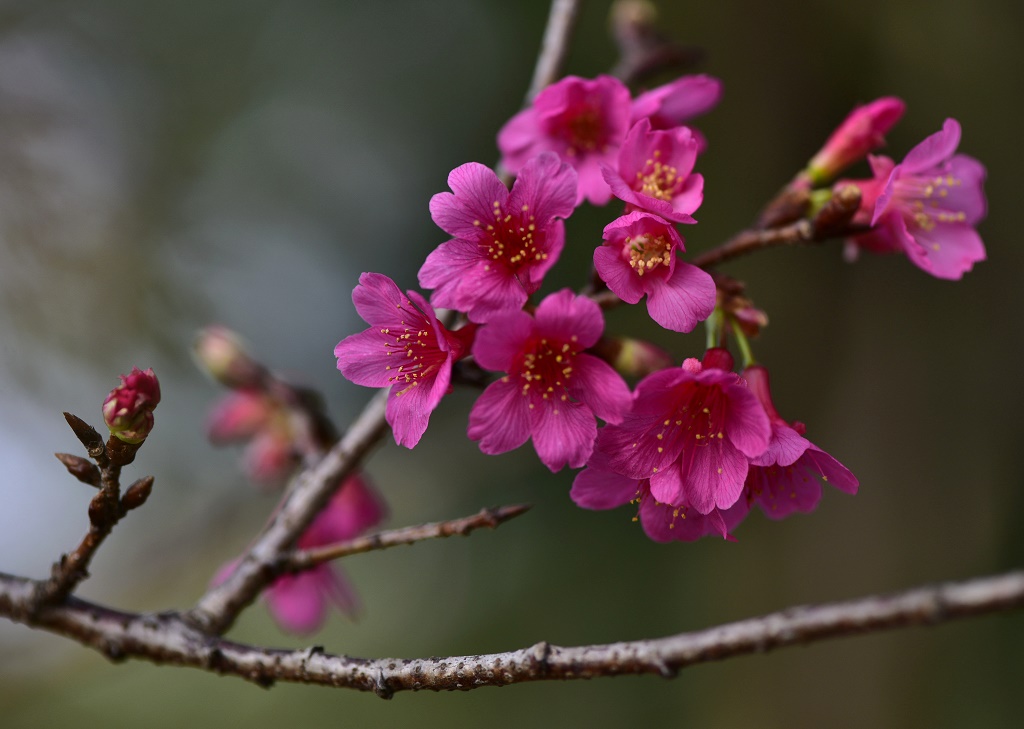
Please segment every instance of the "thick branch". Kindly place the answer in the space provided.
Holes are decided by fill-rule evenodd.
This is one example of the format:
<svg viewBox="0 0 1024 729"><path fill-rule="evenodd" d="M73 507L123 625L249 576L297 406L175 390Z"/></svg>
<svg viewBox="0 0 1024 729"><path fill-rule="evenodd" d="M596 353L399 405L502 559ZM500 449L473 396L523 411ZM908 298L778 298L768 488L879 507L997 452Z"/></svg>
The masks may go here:
<svg viewBox="0 0 1024 729"><path fill-rule="evenodd" d="M524 504L490 509L484 508L477 514L468 517L384 531L321 547L294 551L283 555L276 566L276 572L280 574L305 570L320 564L351 555L415 543L420 541L456 536L466 536L477 529L485 527L494 529L503 523L527 512L532 506Z"/></svg>
<svg viewBox="0 0 1024 729"><path fill-rule="evenodd" d="M206 635L174 613L143 615L118 612L71 597L64 604L31 614L34 582L0 573L0 616L69 637L115 660L138 658L156 663L186 666L241 677L266 687L279 680L373 691L385 699L402 690L462 690L544 680L565 680L629 674L655 674L668 677L693 664L840 637L912 626L931 625L955 619L1024 607L1024 570L996 576L920 588L885 596L872 596L845 602L792 608L760 617L660 639L576 647L561 647L542 642L528 648L498 654L421 659L363 659L327 654L318 649L282 650L258 648Z"/></svg>

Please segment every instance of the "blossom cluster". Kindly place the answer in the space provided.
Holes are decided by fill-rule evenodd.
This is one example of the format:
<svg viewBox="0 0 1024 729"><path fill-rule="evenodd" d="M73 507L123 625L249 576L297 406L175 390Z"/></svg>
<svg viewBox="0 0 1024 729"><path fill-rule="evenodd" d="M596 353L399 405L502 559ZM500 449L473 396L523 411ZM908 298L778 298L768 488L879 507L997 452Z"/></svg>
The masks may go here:
<svg viewBox="0 0 1024 729"><path fill-rule="evenodd" d="M428 207L433 220L450 238L428 255L417 277L430 296L402 290L382 273L363 273L352 296L357 310L371 328L342 340L334 350L340 372L357 385L390 388L386 416L398 444L414 448L427 430L429 418L466 365L495 374L470 410L467 434L487 454L505 453L529 442L549 470L584 467L574 480L570 496L581 507L600 510L634 502L646 534L657 541L689 541L709 534L727 538L756 504L772 520L815 509L821 497L821 481L855 494L859 482L841 463L806 439L803 423L784 421L772 403L767 370L753 359L748 341L768 320L740 293L725 289L703 268L683 260L686 249L680 226L691 226L703 201L704 177L695 170L708 142L689 122L719 103L722 83L708 76L690 76L633 97L627 87L609 75L590 79L569 76L547 88L497 133L502 169L516 176L510 190L492 169L477 163L462 164L448 175L449 191L434 195ZM902 101L888 96L854 110L785 191L808 201L803 214L811 218L834 189L856 186L861 204L844 233L848 251L903 252L919 267L939 278L958 279L986 254L974 227L985 214L982 164L956 152L961 128L951 119L898 163L872 154L906 109ZM645 298L650 319L669 331L685 333L706 321L711 344L702 360L691 358L676 368L643 343L629 349L656 363L631 391L622 377L621 346L608 346L599 300L636 304ZM533 301L567 244L565 220L584 202L603 207L615 199L621 207L593 253L593 286L580 295L565 288ZM874 177L835 181L841 172L868 157ZM744 355L739 372L725 344L733 336ZM441 317L435 308L454 310Z"/></svg>

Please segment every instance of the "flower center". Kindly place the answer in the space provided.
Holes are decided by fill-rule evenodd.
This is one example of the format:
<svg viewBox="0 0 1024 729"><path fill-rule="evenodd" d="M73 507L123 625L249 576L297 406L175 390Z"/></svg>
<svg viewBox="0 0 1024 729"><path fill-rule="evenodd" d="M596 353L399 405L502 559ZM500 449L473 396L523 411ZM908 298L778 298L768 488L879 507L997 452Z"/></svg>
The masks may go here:
<svg viewBox="0 0 1024 729"><path fill-rule="evenodd" d="M914 223L925 231L932 231L936 225L962 223L966 221L966 212L948 208L950 191L963 185L962 180L951 175L937 175L933 177L909 177L896 180L894 195L904 202Z"/></svg>
<svg viewBox="0 0 1024 729"><path fill-rule="evenodd" d="M548 253L543 250L546 235L541 231L537 231L535 217L529 213L529 206L525 203L517 213L505 213L499 201L495 201L492 207L493 221L484 227L487 234L479 246L482 255L494 263L486 263L483 270L490 271L493 264L498 265L512 273L517 273L532 264L538 263L548 258ZM483 226L482 221L474 220L474 226Z"/></svg>
<svg viewBox="0 0 1024 729"><path fill-rule="evenodd" d="M645 233L634 237L627 237L625 241L630 265L636 272L638 276L643 276L646 272L656 268L660 265L669 266L671 262L672 243L664 236L652 236Z"/></svg>
<svg viewBox="0 0 1024 729"><path fill-rule="evenodd" d="M390 383L406 385L396 393L396 397L419 385L421 381L431 376L448 357L448 352L441 350L437 345L436 336L432 328L422 315L415 311L411 312L400 305L399 308L408 315L412 323L402 320L399 328L382 328L379 332L389 338L384 344L387 356L394 357L400 364L386 366L386 370L395 372L387 378Z"/></svg>
<svg viewBox="0 0 1024 729"><path fill-rule="evenodd" d="M683 181L679 175L676 167L663 163L658 159L661 154L660 150L655 150L652 158L647 160L643 168L637 172L637 181L635 189L640 193L659 200L670 201L677 192Z"/></svg>
<svg viewBox="0 0 1024 729"><path fill-rule="evenodd" d="M524 352L520 373L522 395L533 399L567 401L569 397L567 389L569 382L573 375L573 364L579 348L577 335L573 335L570 342L555 341L544 338L538 340ZM531 401L530 408L535 407Z"/></svg>

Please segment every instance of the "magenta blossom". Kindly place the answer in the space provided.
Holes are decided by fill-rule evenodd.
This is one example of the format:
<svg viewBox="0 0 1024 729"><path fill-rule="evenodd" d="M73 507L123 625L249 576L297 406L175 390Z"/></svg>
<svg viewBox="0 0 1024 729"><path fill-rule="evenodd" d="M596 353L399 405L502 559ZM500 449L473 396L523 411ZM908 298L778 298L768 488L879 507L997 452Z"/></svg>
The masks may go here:
<svg viewBox="0 0 1024 729"><path fill-rule="evenodd" d="M121 384L114 388L105 399L102 408L105 423L112 435L127 443L138 444L146 439L154 426L153 411L160 401L161 396L159 382L151 368L144 371L134 366L129 374L120 376Z"/></svg>
<svg viewBox="0 0 1024 729"><path fill-rule="evenodd" d="M749 501L741 498L730 508L723 510L714 507L708 514L702 514L687 504L675 505L659 503L651 493L649 479L636 480L614 473L606 468L608 455L595 451L585 469L576 476L570 494L575 503L583 508L599 510L610 509L629 503L638 503L638 518L645 532L652 540L660 542L678 541L691 542L706 536L718 536L733 541L730 531L738 525L750 510Z"/></svg>
<svg viewBox="0 0 1024 729"><path fill-rule="evenodd" d="M608 470L636 480L650 479L650 492L658 502L671 505L689 505L701 514L710 514L713 509L727 510L740 498L749 468L749 459L759 456L768 448L772 428L763 408L736 373L718 367L731 367L731 357L723 350L713 349L706 354L704 366L696 359L687 359L681 368L664 370L648 376L637 385L633 409L620 425L608 425L598 435L596 449L607 455Z"/></svg>
<svg viewBox="0 0 1024 729"><path fill-rule="evenodd" d="M630 93L623 83L612 77L603 75L591 80L569 75L539 92L531 106L518 113L503 126L498 135L498 146L502 154L501 164L511 172L519 174L531 158L545 151L553 151L575 168L580 178L575 205L586 199L594 205L604 205L610 200L611 193L601 174L600 163L613 164L630 123Z"/></svg>
<svg viewBox="0 0 1024 729"><path fill-rule="evenodd" d="M689 128L679 127L662 131L653 131L649 120L643 118L632 127L620 151L617 168L605 166L601 169L605 179L615 196L627 203L627 210L645 210L677 223L696 223L691 215L703 201L703 177L699 174L691 174L697 155L697 145Z"/></svg>
<svg viewBox="0 0 1024 729"><path fill-rule="evenodd" d="M431 305L416 291L408 291L405 297L392 280L381 274L364 272L352 295L357 312L371 326L366 331L350 336L338 344L334 351L342 375L356 384L372 387L391 387L386 409L386 418L392 429L397 444L412 448L417 444L427 428L430 414L449 390L452 364L464 355L469 343L463 340L472 334L472 326L454 333L447 330L438 320Z"/></svg>
<svg viewBox="0 0 1024 729"><path fill-rule="evenodd" d="M477 163L467 163L453 170L447 181L454 193L440 193L431 198L430 209L434 222L454 238L432 251L419 271L419 281L422 287L436 289L431 298L434 305L466 312L473 322L485 322L497 314L521 309L530 295L538 290L546 273L557 260L564 245L564 224L557 218L567 218L573 211L577 175L569 165L560 162L554 153L545 153L525 164L510 193L491 169Z"/></svg>
<svg viewBox="0 0 1024 729"><path fill-rule="evenodd" d="M478 364L485 369L509 373L486 388L471 410L468 434L486 454L499 454L515 449L532 437L539 458L554 472L568 464L572 469L582 466L590 456L597 431L595 416L612 423L620 422L632 399L626 384L607 363L583 351L598 342L604 325L599 306L589 298L576 296L568 288L544 298L533 316L519 310L495 318L480 329L472 351Z"/></svg>
<svg viewBox="0 0 1024 729"><path fill-rule="evenodd" d="M648 310L653 320L671 331L688 332L712 313L716 300L716 287L710 275L701 269L677 259L674 252L684 250L683 241L673 226L658 216L644 212L633 212L612 222L604 230L604 244L594 251L594 266L611 291L627 303L636 304L646 293Z"/></svg>
<svg viewBox="0 0 1024 729"><path fill-rule="evenodd" d="M805 184L812 186L825 184L852 164L864 159L866 155L885 144L884 136L903 116L906 106L902 100L896 97L883 97L865 105L855 108L833 133L808 164L807 168L797 179Z"/></svg>
<svg viewBox="0 0 1024 729"><path fill-rule="evenodd" d="M769 518L781 519L795 512L809 512L815 509L821 497L820 479L847 493L856 494L859 484L855 476L839 462L803 437L806 429L802 422L787 423L777 412L771 398L768 372L763 366L756 365L746 368L743 374L750 390L760 402L771 423L772 434L768 449L761 455L752 459L746 485L748 500L755 501Z"/></svg>
<svg viewBox="0 0 1024 729"><path fill-rule="evenodd" d="M847 256L853 258L860 247L876 252L903 252L921 269L939 278L958 280L978 262L986 259L985 247L974 227L986 214L986 202L982 187L986 174L984 166L972 157L954 154L959 143L961 130L957 120L947 119L941 131L930 136L911 150L901 164L895 165L891 159L883 156L870 158L875 177L871 180L851 181L862 190L862 205L854 222L873 225L871 231L849 238Z"/></svg>

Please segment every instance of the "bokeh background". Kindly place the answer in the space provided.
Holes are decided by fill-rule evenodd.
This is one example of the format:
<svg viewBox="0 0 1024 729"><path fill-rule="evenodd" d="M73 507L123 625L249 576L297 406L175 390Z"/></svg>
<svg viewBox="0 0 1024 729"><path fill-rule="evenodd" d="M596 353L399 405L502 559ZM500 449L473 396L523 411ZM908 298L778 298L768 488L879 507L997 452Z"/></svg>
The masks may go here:
<svg viewBox="0 0 1024 729"><path fill-rule="evenodd" d="M151 501L122 524L97 557L83 596L142 612L191 605L216 569L244 546L274 503L241 477L235 451L215 451L204 441L203 420L218 391L190 364L189 345L197 327L216 321L240 331L271 367L321 390L340 424L351 418L370 394L339 377L330 351L338 340L362 327L349 298L361 270L382 271L409 288L425 255L446 238L430 221L426 203L462 161L495 161L495 132L520 105L547 14L545 1L469 0L366 2L237 0L7 0L0 13L0 571L39 576L84 533L89 492L66 476L50 453L78 449L59 412L68 409L98 424L100 400L130 366L155 367L164 388L155 431L129 476L156 475ZM957 284L932 279L901 258L865 258L853 266L842 263L838 245L766 252L730 266L773 320L754 351L772 370L777 405L861 478L858 497L828 491L817 513L773 524L755 514L736 532L740 542L658 545L646 540L628 511L585 513L567 498L573 473L549 474L529 449L489 459L463 436L473 391L446 399L415 452L385 444L367 464L399 525L470 514L485 505L531 501L533 512L495 532L352 558L345 565L366 605L357 624L335 617L314 639L284 636L257 605L230 634L239 640L368 656L419 656L502 651L544 640L567 645L666 635L808 602L835 600L1019 567L1024 560L1019 302L1024 256L1014 212L1020 212L1024 6L1013 0L822 3L811 0L724 0L716 3L661 3L665 30L708 51L702 70L724 79L724 102L699 123L711 143L698 165L708 181L699 225L686 231L690 251L705 250L744 226L855 104L896 93L910 106L887 149L897 159L951 115L963 124L962 150L987 164L990 216L980 227L991 258ZM235 679L139 663L116 665L63 639L0 622L0 726L41 726L503 726L1014 727L1024 722L1024 614L833 642L692 668L672 682L649 677L488 689L457 695L399 694L391 703L351 692L282 684L267 692ZM579 286L611 210L581 209L568 223L569 246L548 287ZM567 71L594 76L616 61L607 32L608 1L585 5ZM652 337L680 358L700 354L703 335L671 336L644 322L643 309L611 312L608 330Z"/></svg>

